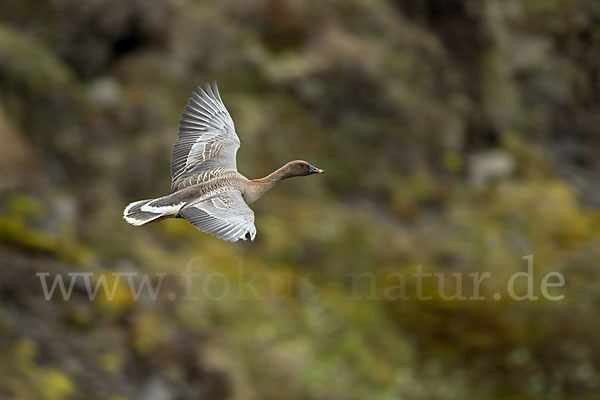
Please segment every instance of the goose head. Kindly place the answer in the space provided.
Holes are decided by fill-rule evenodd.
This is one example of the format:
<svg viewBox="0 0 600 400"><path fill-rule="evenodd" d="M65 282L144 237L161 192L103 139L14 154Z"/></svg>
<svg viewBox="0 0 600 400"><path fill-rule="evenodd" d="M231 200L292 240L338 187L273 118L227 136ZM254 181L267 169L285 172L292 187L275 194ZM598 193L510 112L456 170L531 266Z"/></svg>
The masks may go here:
<svg viewBox="0 0 600 400"><path fill-rule="evenodd" d="M303 176L315 174L323 174L324 170L315 167L309 163L305 161L301 160L296 160L288 163L284 168L284 172L287 178L288 177Z"/></svg>

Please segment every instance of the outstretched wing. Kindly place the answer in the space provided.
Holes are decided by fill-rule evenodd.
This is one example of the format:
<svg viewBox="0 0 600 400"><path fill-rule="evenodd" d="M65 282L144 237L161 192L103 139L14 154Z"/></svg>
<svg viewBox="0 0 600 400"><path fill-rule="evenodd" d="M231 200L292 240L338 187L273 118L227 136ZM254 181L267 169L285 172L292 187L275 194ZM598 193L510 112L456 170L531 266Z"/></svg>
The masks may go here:
<svg viewBox="0 0 600 400"><path fill-rule="evenodd" d="M172 191L177 191L196 182L196 175L219 168L221 173L225 170L237 171L236 160L236 155L240 142L235 130L234 124L220 97L215 81L212 87L207 84L206 91L201 88L190 97L180 120L178 138L174 144L171 161Z"/></svg>
<svg viewBox="0 0 600 400"><path fill-rule="evenodd" d="M194 226L200 230L224 240L235 242L241 239L246 240L246 234L249 233L252 241L256 234L256 229L254 225L254 213L248 206L243 199L241 193L237 190L233 190L221 193L180 210L179 215L188 221Z"/></svg>

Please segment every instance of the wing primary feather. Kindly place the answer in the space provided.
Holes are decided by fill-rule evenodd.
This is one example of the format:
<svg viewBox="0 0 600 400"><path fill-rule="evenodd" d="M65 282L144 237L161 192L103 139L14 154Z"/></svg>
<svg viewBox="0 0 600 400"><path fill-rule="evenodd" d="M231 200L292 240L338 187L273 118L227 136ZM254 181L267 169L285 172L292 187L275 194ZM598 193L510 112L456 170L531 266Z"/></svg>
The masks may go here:
<svg viewBox="0 0 600 400"><path fill-rule="evenodd" d="M199 87L193 92L184 108L179 124L178 137L173 147L171 162L172 191L178 191L190 185L199 184L199 177L202 173L217 167L222 168L226 171L237 171L236 156L240 143L233 121L222 101L216 81L211 84L207 84L205 89Z"/></svg>
<svg viewBox="0 0 600 400"><path fill-rule="evenodd" d="M206 108L209 106L206 106L202 100L202 99L195 91L192 98L190 98L190 102L192 102L203 109L207 116L210 116L214 114L214 111L210 110L210 108Z"/></svg>
<svg viewBox="0 0 600 400"><path fill-rule="evenodd" d="M206 84L207 93L210 100L215 107L221 112L224 112L221 102L218 101L214 93L210 84Z"/></svg>
<svg viewBox="0 0 600 400"><path fill-rule="evenodd" d="M215 93L218 100L223 104L218 88L216 80L213 80L213 84L214 92Z"/></svg>
<svg viewBox="0 0 600 400"><path fill-rule="evenodd" d="M200 97L208 107L212 110L214 114L218 114L218 109L213 108L212 102L210 101L210 97L200 86L199 88L200 93L201 91Z"/></svg>

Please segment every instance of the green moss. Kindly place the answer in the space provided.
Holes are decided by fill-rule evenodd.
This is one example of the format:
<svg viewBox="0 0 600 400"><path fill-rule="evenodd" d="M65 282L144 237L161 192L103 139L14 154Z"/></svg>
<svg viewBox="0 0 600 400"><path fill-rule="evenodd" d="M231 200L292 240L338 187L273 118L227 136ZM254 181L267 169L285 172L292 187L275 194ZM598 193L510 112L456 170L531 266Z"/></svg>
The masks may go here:
<svg viewBox="0 0 600 400"><path fill-rule="evenodd" d="M0 213L0 242L14 247L44 254L52 255L60 259L82 265L89 265L93 258L93 256L89 249L77 243L71 238L54 235L39 229L32 226L30 221L22 215L16 214L9 215ZM20 211L23 214L37 213L39 210L36 205L32 210L27 208ZM31 203L28 207L35 203Z"/></svg>
<svg viewBox="0 0 600 400"><path fill-rule="evenodd" d="M0 215L0 241L7 244L40 252L54 254L57 250L57 243L54 237L48 234L30 227L25 219L19 216L9 215Z"/></svg>
<svg viewBox="0 0 600 400"><path fill-rule="evenodd" d="M160 346L164 344L166 340L166 335L167 329L161 325L161 321L153 315L148 313L145 313L137 316L133 330L132 345L136 352L143 355L148 354L156 350Z"/></svg>
<svg viewBox="0 0 600 400"><path fill-rule="evenodd" d="M0 65L4 76L0 83L12 87L25 89L35 96L43 96L52 90L65 85L73 80L70 72L54 55L41 45L36 43L25 36L4 25L0 25Z"/></svg>
<svg viewBox="0 0 600 400"><path fill-rule="evenodd" d="M121 372L123 365L123 358L118 354L107 353L100 356L100 363L103 370L110 373L117 373Z"/></svg>
<svg viewBox="0 0 600 400"><path fill-rule="evenodd" d="M63 372L55 368L38 366L35 361L38 351L37 343L29 339L23 339L16 342L12 352L10 361L12 368L3 371L4 378L0 383L0 389L14 398L22 399L63 400L71 399L75 392L75 386L70 377Z"/></svg>
<svg viewBox="0 0 600 400"><path fill-rule="evenodd" d="M39 217L43 212L43 206L39 199L29 195L19 193L15 193L10 198L10 203L9 208L13 215L18 215L28 217Z"/></svg>
<svg viewBox="0 0 600 400"><path fill-rule="evenodd" d="M60 371L50 369L46 369L39 375L40 385L44 390L44 399L51 400L59 400L68 399L74 391L74 386L69 377Z"/></svg>

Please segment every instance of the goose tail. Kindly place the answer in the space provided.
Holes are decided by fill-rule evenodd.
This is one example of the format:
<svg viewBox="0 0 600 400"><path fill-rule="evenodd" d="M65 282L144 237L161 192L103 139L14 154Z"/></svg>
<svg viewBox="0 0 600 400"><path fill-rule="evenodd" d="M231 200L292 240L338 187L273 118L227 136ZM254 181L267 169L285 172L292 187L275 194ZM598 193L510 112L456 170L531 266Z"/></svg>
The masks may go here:
<svg viewBox="0 0 600 400"><path fill-rule="evenodd" d="M133 202L126 206L123 213L123 217L126 222L135 226L143 225L150 222L154 222L164 218L175 217L179 211L180 205L174 206L158 206L157 204L162 198L157 199L150 199Z"/></svg>
<svg viewBox="0 0 600 400"><path fill-rule="evenodd" d="M144 200L133 202L126 206L124 210L123 215L124 220L130 224L138 226L154 221L164 215L162 212L157 212L145 211L141 208L155 200L153 199L147 199L149 200Z"/></svg>

